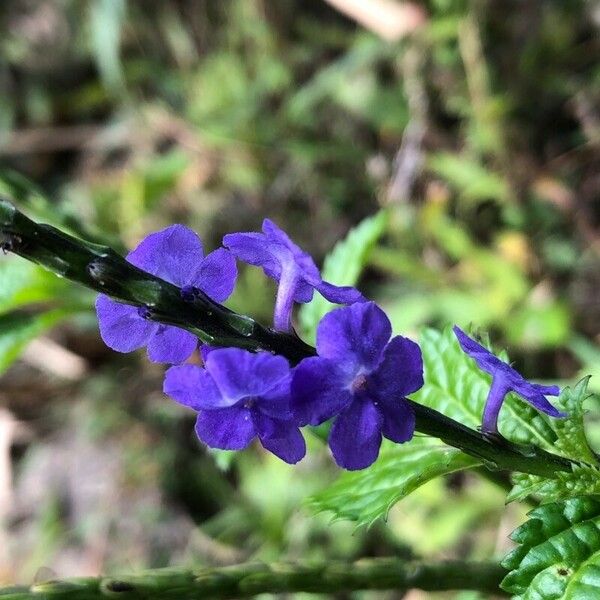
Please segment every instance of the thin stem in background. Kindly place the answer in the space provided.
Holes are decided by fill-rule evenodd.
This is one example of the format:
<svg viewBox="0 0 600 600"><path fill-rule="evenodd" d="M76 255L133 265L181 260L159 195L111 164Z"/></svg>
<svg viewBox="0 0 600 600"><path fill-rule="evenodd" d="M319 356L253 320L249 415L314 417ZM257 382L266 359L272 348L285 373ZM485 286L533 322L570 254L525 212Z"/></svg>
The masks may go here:
<svg viewBox="0 0 600 600"><path fill-rule="evenodd" d="M1 600L32 600L43 598L47 600L100 600L104 598L117 598L125 600L158 600L225 599L251 597L263 593L332 593L362 590L400 590L419 589L425 591L472 590L504 596L498 587L507 571L497 564L489 562L447 561L437 562L411 561L389 558L377 558L348 563L329 561L320 564L280 563L268 564L248 563L227 567L194 570L180 569L159 569L117 578L101 577L78 578L52 581L31 586L0 589Z"/></svg>

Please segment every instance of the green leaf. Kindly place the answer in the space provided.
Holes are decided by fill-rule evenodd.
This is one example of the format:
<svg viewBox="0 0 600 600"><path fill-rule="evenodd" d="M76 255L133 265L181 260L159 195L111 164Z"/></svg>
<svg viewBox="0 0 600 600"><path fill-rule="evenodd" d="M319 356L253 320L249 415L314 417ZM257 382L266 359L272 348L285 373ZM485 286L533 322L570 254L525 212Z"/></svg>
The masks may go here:
<svg viewBox="0 0 600 600"><path fill-rule="evenodd" d="M88 299L93 297L87 290L83 291L75 288L69 283L39 266L17 257L10 256L0 261L0 374L6 370L18 357L27 344L33 339L53 326L61 320L78 312L90 311ZM40 304L47 309L42 313Z"/></svg>
<svg viewBox="0 0 600 600"><path fill-rule="evenodd" d="M572 331L570 309L565 303L555 300L550 300L543 306L526 306L520 309L516 310L506 331L510 342L528 348L556 347L564 343Z"/></svg>
<svg viewBox="0 0 600 600"><path fill-rule="evenodd" d="M507 501L521 500L530 495L535 495L546 502L586 494L600 494L600 471L596 455L590 447L585 433L583 403L588 396L587 389L590 377L585 377L572 388L566 386L555 404L569 414L568 419L551 419L550 424L555 435L554 452L582 462L581 465L574 466L572 472L558 472L555 479L549 480L538 476L520 473L515 473L512 477L514 486L507 497Z"/></svg>
<svg viewBox="0 0 600 600"><path fill-rule="evenodd" d="M472 428L480 427L483 410L490 386L491 376L479 369L474 361L462 351L451 328L447 327L443 332L431 329L424 330L420 338L420 344L423 355L425 384L412 398L416 401L437 410ZM554 451L556 436L547 419L513 394L510 394L504 403L499 420L499 430L510 441L522 444L534 444L548 451ZM506 360L506 356L500 356Z"/></svg>
<svg viewBox="0 0 600 600"><path fill-rule="evenodd" d="M330 511L334 513L334 518L356 521L358 525L370 525L380 517L385 517L394 504L433 478L477 466L481 463L476 459L430 438L414 438L411 442L404 444L395 444L385 441L378 459L371 467L363 470L343 473L331 486L312 497L309 501L311 508L317 512Z"/></svg>
<svg viewBox="0 0 600 600"><path fill-rule="evenodd" d="M389 54L391 49L369 35L360 34L347 52L339 59L328 64L320 70L289 99L286 108L287 113L292 120L299 122L303 121L316 110L322 101L331 98L344 105L348 105L348 95L340 96L340 91L349 80L355 80L358 74L374 70L377 61ZM362 99L363 103L372 100L368 95L365 99L364 94L359 94L358 103L355 98L352 103L352 108L356 111ZM378 88L380 93L382 88Z"/></svg>
<svg viewBox="0 0 600 600"><path fill-rule="evenodd" d="M474 159L464 155L457 155L440 152L430 156L428 163L429 169L455 187L466 200L477 202L493 199L501 203L506 202L509 196L508 186L502 178L489 170Z"/></svg>
<svg viewBox="0 0 600 600"><path fill-rule="evenodd" d="M20 312L13 312L0 315L0 374L4 372L16 359L28 343L36 337L49 329L65 318L73 314L74 310L63 308L53 310L38 314L31 314Z"/></svg>
<svg viewBox="0 0 600 600"><path fill-rule="evenodd" d="M593 464L597 463L597 457L589 445L585 432L583 403L590 395L587 390L590 377L589 376L580 380L573 388L565 387L562 391L557 402L558 406L568 414L568 418L553 420L552 424L557 436L556 449L566 456Z"/></svg>
<svg viewBox="0 0 600 600"><path fill-rule="evenodd" d="M374 245L385 231L388 221L388 211L381 210L374 215L365 219L357 226L349 232L345 239L337 243L325 260L322 272L322 279L336 285L355 285ZM302 306L299 315L299 319L302 330L307 340L314 343L317 325L324 315L336 306L323 298L318 294L316 294L311 302Z"/></svg>
<svg viewBox="0 0 600 600"><path fill-rule="evenodd" d="M513 532L511 539L520 545L503 560L502 565L510 571L501 584L502 588L522 600L581 600L600 597L600 500L586 496L544 505L530 512L528 521Z"/></svg>
<svg viewBox="0 0 600 600"><path fill-rule="evenodd" d="M120 48L121 34L126 12L126 4L124 0L99 0L91 5L90 18L90 25L91 39L98 68L104 84L112 91L120 91L124 86L124 76L120 56Z"/></svg>
<svg viewBox="0 0 600 600"><path fill-rule="evenodd" d="M516 443L536 445L551 453L555 453L556 434L552 427L552 418L536 410L514 393L510 393L504 402L499 421L499 430L506 438Z"/></svg>
<svg viewBox="0 0 600 600"><path fill-rule="evenodd" d="M21 307L27 304L51 301L63 294L68 285L65 281L58 278L41 267L21 259L12 257L0 262L0 313Z"/></svg>
<svg viewBox="0 0 600 600"><path fill-rule="evenodd" d="M600 494L600 467L593 465L582 464L574 466L571 472L557 472L555 478L547 479L539 476L520 473L512 474L513 487L507 497L507 502L522 500L531 495L545 502L569 498L583 494Z"/></svg>
<svg viewBox="0 0 600 600"><path fill-rule="evenodd" d="M10 169L0 167L0 196L7 196L18 205L27 210L30 217L59 228L80 238L94 243L110 245L119 252L126 251L120 240L104 232L98 231L82 221L74 202L70 203L64 200L50 200L37 185L19 173Z"/></svg>

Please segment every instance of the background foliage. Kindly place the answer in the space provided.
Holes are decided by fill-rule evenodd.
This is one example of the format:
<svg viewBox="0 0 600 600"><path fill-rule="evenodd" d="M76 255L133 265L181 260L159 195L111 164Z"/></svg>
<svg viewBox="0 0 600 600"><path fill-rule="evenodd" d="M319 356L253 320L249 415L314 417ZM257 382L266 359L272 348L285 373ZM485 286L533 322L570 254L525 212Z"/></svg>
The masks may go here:
<svg viewBox="0 0 600 600"><path fill-rule="evenodd" d="M174 222L185 222L200 232L208 249L218 245L224 232L256 229L265 215L274 219L321 261L328 278L341 285L356 282L386 309L397 333L422 338L435 385L415 398L475 427L488 381L454 354L446 323L489 331L496 347L505 349L526 376L564 383L594 372L588 390L599 391L600 379L600 238L598 10L597 3L431 0L419 4L425 16L420 29L394 42L384 41L322 2L240 0L195 2L6 0L0 7L0 191L13 197L30 215L90 239L101 239L124 251L145 234ZM293 469L256 449L240 454L208 453L194 440L191 417L160 394L162 369L138 355L116 356L100 343L92 310L93 296L16 258L0 259L0 582L32 581L41 566L62 576L177 564L227 564L248 558L351 558L382 555L489 558L507 550L506 534L524 519L523 505L502 506L509 480L483 478L461 454L419 438L413 446L388 448L370 474L339 476L317 436L306 461ZM274 291L257 269L247 268L229 306L269 322ZM514 401L508 410L520 426L506 436L555 450L562 437L541 417ZM361 490L333 524L312 512L338 506L332 497L349 482ZM530 476L515 480L511 498L561 498L560 490L542 490ZM308 340L327 304L318 300L299 311L298 327ZM581 436L585 408L598 408L579 385L562 400L576 412ZM424 466L420 480L404 479L395 453L413 455ZM592 412L587 419L589 444L598 447L600 432ZM379 519L400 496L414 492ZM372 526L358 530L345 518ZM459 368L462 378L446 377Z"/></svg>

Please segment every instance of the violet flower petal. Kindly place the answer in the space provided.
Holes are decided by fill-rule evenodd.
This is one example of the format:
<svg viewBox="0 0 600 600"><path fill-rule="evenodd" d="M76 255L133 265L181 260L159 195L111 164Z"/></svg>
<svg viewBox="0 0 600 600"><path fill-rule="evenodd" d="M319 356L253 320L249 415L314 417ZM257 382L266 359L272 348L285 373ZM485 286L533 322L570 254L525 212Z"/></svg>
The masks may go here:
<svg viewBox="0 0 600 600"><path fill-rule="evenodd" d="M274 326L277 330L292 331L291 317L294 302L301 303L311 302L315 288L327 299L333 302L346 304L366 300L359 292L349 287L341 287L322 281L320 273L312 257L293 242L285 232L269 219L265 219L262 228L264 233L238 233L226 235L223 242L236 257L250 264L262 267L266 275L279 282L274 315Z"/></svg>
<svg viewBox="0 0 600 600"><path fill-rule="evenodd" d="M298 427L291 422L274 419L258 411L253 411L253 421L262 446L289 464L294 464L300 461L306 455L306 447L304 439Z"/></svg>
<svg viewBox="0 0 600 600"><path fill-rule="evenodd" d="M388 344L383 353L383 358L377 369L371 376L372 386L379 399L396 400L415 392L423 386L423 361L420 346L406 337L396 336Z"/></svg>
<svg viewBox="0 0 600 600"><path fill-rule="evenodd" d="M413 436L415 428L415 417L414 412L409 404L402 399L397 401L393 400L382 402L378 405L383 417L382 434L388 439L396 443L403 443L409 441Z"/></svg>
<svg viewBox="0 0 600 600"><path fill-rule="evenodd" d="M151 337L159 328L158 324L144 319L139 315L136 307L116 302L101 293L96 300L96 309L98 318L100 334L105 344L112 349L119 352L130 352L146 345Z"/></svg>
<svg viewBox="0 0 600 600"><path fill-rule="evenodd" d="M312 357L303 360L293 371L291 388L293 413L296 420L301 426L308 425L316 426L331 418L349 405L353 398L350 390L351 378L333 361L317 357Z"/></svg>
<svg viewBox="0 0 600 600"><path fill-rule="evenodd" d="M197 417L195 431L200 440L212 448L227 450L241 450L247 447L254 437L256 433L250 410L244 407L230 407L224 409L200 411Z"/></svg>
<svg viewBox="0 0 600 600"><path fill-rule="evenodd" d="M555 408L545 397L545 395L556 396L560 395L560 388L557 386L546 386L533 383L524 380L511 386L511 389L525 399L538 410L556 418L565 418L567 414Z"/></svg>
<svg viewBox="0 0 600 600"><path fill-rule="evenodd" d="M552 385L530 384L535 390L535 392L543 394L543 395L558 396L560 395L560 387L556 385Z"/></svg>
<svg viewBox="0 0 600 600"><path fill-rule="evenodd" d="M260 412L276 419L283 420L289 420L293 418L293 413L291 403L290 389L291 379L291 371L288 371L288 375L280 379L276 380L274 386L262 393L260 397L255 401L256 405Z"/></svg>
<svg viewBox="0 0 600 600"><path fill-rule="evenodd" d="M149 235L132 251L126 257L128 262L149 273L181 287L190 284L203 258L203 249L201 240L195 232L185 226L176 224L160 231Z"/></svg>
<svg viewBox="0 0 600 600"><path fill-rule="evenodd" d="M325 299L332 303L349 305L358 302L366 302L367 300L358 290L350 286L337 286L322 280L315 288Z"/></svg>
<svg viewBox="0 0 600 600"><path fill-rule="evenodd" d="M191 284L199 288L204 292L212 299L217 302L224 302L232 293L234 289L237 277L237 268L234 256L222 247L208 254L202 261L196 270L196 274L191 280Z"/></svg>
<svg viewBox="0 0 600 600"><path fill-rule="evenodd" d="M231 406L245 397L260 397L276 387L281 381L289 378L289 365L286 359L280 356L274 356L266 352L253 353L237 348L220 348L209 353L206 359L206 369L210 373L223 396Z"/></svg>
<svg viewBox="0 0 600 600"><path fill-rule="evenodd" d="M311 256L294 243L289 236L270 219L264 219L262 229L267 238L271 243L274 251L279 252L281 247L285 247L289 252L294 262L298 267L302 274L302 278L308 283L314 287L320 283L321 279L319 271ZM282 256L282 262L288 260L285 254L285 260Z"/></svg>
<svg viewBox="0 0 600 600"><path fill-rule="evenodd" d="M468 355L475 360L480 369L485 371L493 375L498 368L502 368L501 365L510 366L505 363L483 346L471 338L463 331L458 327L454 325L453 330L463 351Z"/></svg>
<svg viewBox="0 0 600 600"><path fill-rule="evenodd" d="M228 406L223 400L221 395L212 378L204 369L195 365L179 365L169 368L166 373L163 388L163 392L179 403L194 410L223 408Z"/></svg>
<svg viewBox="0 0 600 600"><path fill-rule="evenodd" d="M158 329L152 336L148 342L147 347L148 357L152 362L176 364L181 363L188 359L198 346L198 338L189 332L185 330L172 326L160 325Z"/></svg>
<svg viewBox="0 0 600 600"><path fill-rule="evenodd" d="M300 279L297 284L294 295L294 302L299 303L307 303L311 301L314 295L315 288L302 279Z"/></svg>
<svg viewBox="0 0 600 600"><path fill-rule="evenodd" d="M281 264L271 252L269 246L266 242L264 234L250 232L248 233L234 233L225 235L223 239L223 245L229 249L235 257L251 265L263 267L269 276L278 280L281 273Z"/></svg>
<svg viewBox="0 0 600 600"><path fill-rule="evenodd" d="M283 230L273 221L271 219L265 218L262 224L262 230L264 235L272 242L278 243L295 252L299 248Z"/></svg>
<svg viewBox="0 0 600 600"><path fill-rule="evenodd" d="M381 443L382 416L370 400L362 398L358 398L336 418L329 435L329 443L334 459L340 467L350 470L364 469L372 464L378 456Z"/></svg>
<svg viewBox="0 0 600 600"><path fill-rule="evenodd" d="M373 302L365 302L333 310L323 317L318 326L317 333L317 349L319 356L334 360L350 370L370 372L374 370L381 360L384 348L391 335L391 325L385 313Z"/></svg>
<svg viewBox="0 0 600 600"><path fill-rule="evenodd" d="M216 301L223 301L231 294L237 274L235 259L226 250L220 249L203 258L202 242L195 232L182 225L174 225L161 231L149 235L127 256L127 260L135 266L178 286L186 288L192 285L201 289ZM187 359L199 344L197 338L185 330L144 320L135 307L126 307L100 295L96 305L101 335L108 346L123 353L147 345L149 359L155 362L180 363Z"/></svg>
<svg viewBox="0 0 600 600"><path fill-rule="evenodd" d="M208 344L200 344L200 345L199 349L203 364L205 364L208 356L211 352L220 348L219 346L212 346Z"/></svg>

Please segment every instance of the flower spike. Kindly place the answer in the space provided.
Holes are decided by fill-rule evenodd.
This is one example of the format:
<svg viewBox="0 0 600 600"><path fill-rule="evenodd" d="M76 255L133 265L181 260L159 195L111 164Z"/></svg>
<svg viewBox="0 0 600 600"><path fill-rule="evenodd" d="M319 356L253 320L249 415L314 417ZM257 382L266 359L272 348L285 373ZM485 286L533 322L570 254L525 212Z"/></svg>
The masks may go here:
<svg viewBox="0 0 600 600"><path fill-rule="evenodd" d="M320 273L312 258L290 239L288 235L269 219L265 219L262 228L263 233L235 233L226 235L222 243L239 259L249 264L262 267L266 275L279 283L274 314L274 329L291 332L291 318L293 303L306 303L311 301L315 289L330 302L338 304L352 304L356 302L364 302L365 298L355 288L347 286L336 286L322 280Z"/></svg>
<svg viewBox="0 0 600 600"><path fill-rule="evenodd" d="M507 394L512 391L520 396L531 405L538 410L556 418L565 418L567 414L560 411L550 404L544 396L559 396L560 390L558 386L546 386L529 382L524 377L508 364L498 358L491 352L471 338L455 325L453 330L463 351L469 356L474 359L480 369L492 375L493 379L484 410L481 428L483 432L492 433L498 433L498 419L500 410Z"/></svg>

